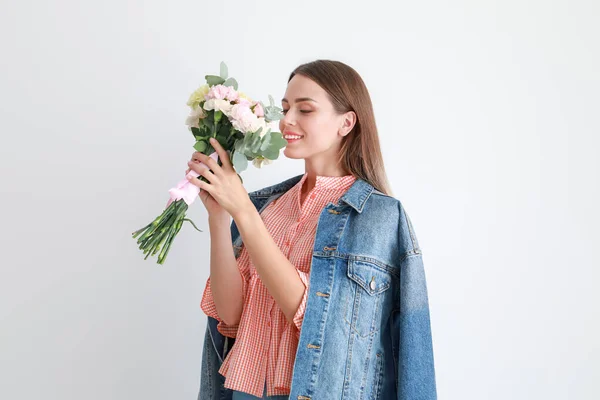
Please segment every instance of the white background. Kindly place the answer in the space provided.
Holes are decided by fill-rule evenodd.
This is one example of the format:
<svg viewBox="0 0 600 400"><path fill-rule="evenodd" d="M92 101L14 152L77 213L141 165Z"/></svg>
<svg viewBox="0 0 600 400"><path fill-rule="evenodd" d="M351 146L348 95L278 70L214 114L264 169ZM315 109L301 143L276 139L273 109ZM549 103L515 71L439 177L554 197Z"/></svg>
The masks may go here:
<svg viewBox="0 0 600 400"><path fill-rule="evenodd" d="M188 95L225 61L243 91L256 98L283 97L289 72L300 63L324 57L345 62L361 73L373 97L387 171L395 194L410 215L424 253L431 312L439 399L600 399L599 238L599 213L600 7L597 1L429 1L390 3L379 1L220 2L190 1L3 1L0 12L0 95L2 199L0 306L0 399L196 399L199 382L201 353L206 317L198 307L208 274L209 238L206 213L200 201L188 213L205 233L184 226L164 266L143 258L130 233L153 219L166 203L169 188L182 178L194 143L185 125ZM304 172L303 160L282 159L260 171L251 166L244 174L247 190L255 190Z"/></svg>

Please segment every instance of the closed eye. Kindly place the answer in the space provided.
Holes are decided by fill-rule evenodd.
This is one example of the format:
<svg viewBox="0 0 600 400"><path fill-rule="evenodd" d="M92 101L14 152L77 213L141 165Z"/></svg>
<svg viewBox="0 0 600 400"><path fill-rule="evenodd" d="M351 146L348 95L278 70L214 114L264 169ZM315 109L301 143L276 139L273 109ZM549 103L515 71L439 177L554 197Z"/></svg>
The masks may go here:
<svg viewBox="0 0 600 400"><path fill-rule="evenodd" d="M312 112L312 110L300 110L301 113L307 114ZM285 115L289 110L284 109L283 108L282 113Z"/></svg>

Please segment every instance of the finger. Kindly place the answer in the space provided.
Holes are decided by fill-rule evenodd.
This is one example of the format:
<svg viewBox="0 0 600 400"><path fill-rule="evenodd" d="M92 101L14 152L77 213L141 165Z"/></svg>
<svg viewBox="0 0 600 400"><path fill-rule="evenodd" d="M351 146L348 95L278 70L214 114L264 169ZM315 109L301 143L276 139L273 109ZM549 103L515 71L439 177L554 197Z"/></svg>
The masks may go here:
<svg viewBox="0 0 600 400"><path fill-rule="evenodd" d="M232 165L230 161L229 156L225 149L222 146L215 138L211 138L210 141L211 144L215 149L221 160L224 169L228 169L232 168Z"/></svg>
<svg viewBox="0 0 600 400"><path fill-rule="evenodd" d="M192 158L191 159L192 161L201 162L201 161L200 157L204 154L200 152L198 152L197 151L192 154Z"/></svg>
<svg viewBox="0 0 600 400"><path fill-rule="evenodd" d="M195 164L189 161L188 165L195 171L200 175L201 175L207 179L212 184L218 183L219 179L206 165Z"/></svg>
<svg viewBox="0 0 600 400"><path fill-rule="evenodd" d="M214 173L209 170L208 166L201 164L192 162L188 162L188 164L192 170L196 172L200 175L205 177L212 184L217 183L218 179Z"/></svg>
<svg viewBox="0 0 600 400"><path fill-rule="evenodd" d="M199 163L208 166L208 168L212 170L212 173L219 177L223 175L222 167L218 165L217 160L216 162L213 158L201 153L196 153L195 156L199 161ZM197 171L195 171L199 173L201 172Z"/></svg>
<svg viewBox="0 0 600 400"><path fill-rule="evenodd" d="M192 176L186 176L186 178L189 182L203 190L209 193L213 190L212 186L209 184L199 179Z"/></svg>

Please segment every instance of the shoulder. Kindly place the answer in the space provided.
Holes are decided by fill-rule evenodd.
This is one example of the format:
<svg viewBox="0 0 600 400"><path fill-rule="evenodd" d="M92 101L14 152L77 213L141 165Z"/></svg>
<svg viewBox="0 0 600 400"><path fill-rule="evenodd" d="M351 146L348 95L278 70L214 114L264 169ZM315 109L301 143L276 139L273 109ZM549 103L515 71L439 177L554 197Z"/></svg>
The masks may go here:
<svg viewBox="0 0 600 400"><path fill-rule="evenodd" d="M369 211L363 216L370 220L387 220L390 230L397 230L400 249L408 255L413 254L420 254L421 250L411 219L401 200L395 197L383 193L374 189L368 201L368 206L364 208Z"/></svg>

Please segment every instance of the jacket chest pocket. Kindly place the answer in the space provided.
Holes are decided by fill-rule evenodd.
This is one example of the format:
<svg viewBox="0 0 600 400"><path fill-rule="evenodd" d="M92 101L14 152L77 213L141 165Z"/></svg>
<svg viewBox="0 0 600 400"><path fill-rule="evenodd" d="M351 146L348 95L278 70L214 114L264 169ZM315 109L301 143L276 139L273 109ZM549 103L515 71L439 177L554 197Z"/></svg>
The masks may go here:
<svg viewBox="0 0 600 400"><path fill-rule="evenodd" d="M344 315L345 321L356 333L362 337L366 337L380 331L383 315L383 304L386 292L392 285L392 274L384 268L374 263L351 258L348 260L347 275L349 279L345 292L345 310Z"/></svg>

